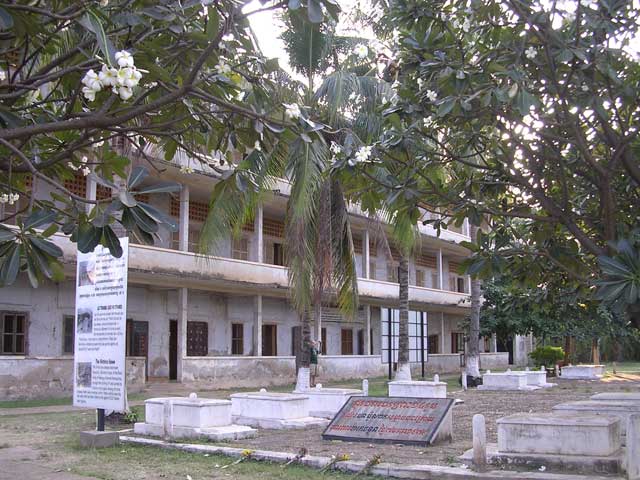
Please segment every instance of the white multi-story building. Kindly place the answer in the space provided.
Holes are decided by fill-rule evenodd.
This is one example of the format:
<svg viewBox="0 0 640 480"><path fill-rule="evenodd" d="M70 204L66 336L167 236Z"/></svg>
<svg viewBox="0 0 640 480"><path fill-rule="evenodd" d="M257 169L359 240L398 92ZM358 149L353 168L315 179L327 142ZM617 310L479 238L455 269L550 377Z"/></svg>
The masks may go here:
<svg viewBox="0 0 640 480"><path fill-rule="evenodd" d="M138 386L145 381L169 380L221 388L293 383L295 376L295 358L300 330L299 320L288 299L289 290L284 258L284 218L288 185L283 182L280 189L272 192L258 209L253 224L245 226L240 238L228 238L220 243L214 257L202 257L195 253L201 227L207 214L209 197L216 175L205 167L187 175L181 172L179 163L187 161L179 156L172 163L156 160L156 174L184 185L179 195L151 194L144 200L176 218L180 225L177 233L162 228L155 246L130 244L127 325L128 382ZM60 233L53 240L64 250L65 282L48 282L34 290L23 275L15 285L0 289L0 324L2 340L0 355L0 399L27 396L66 394L71 390L74 323L76 245ZM320 381L385 375L396 357L397 336L393 338L389 352L388 331L398 334L391 309L398 307L397 263L368 229L372 223L354 208L351 220L357 264L360 308L355 320L344 320L335 308L324 308L321 323ZM459 371L465 342L463 324L469 309L469 278L457 274L457 266L469 253L459 243L469 239L467 222L460 229L443 230L439 237L431 226L421 226L421 252L411 259L409 299L412 312L410 330L411 356L417 370L423 359L428 372L439 373ZM65 185L75 193L93 199L107 197L112 193L81 175ZM496 353L495 340L488 339L481 343L481 368L507 367L508 353ZM49 197L48 186L38 183L35 190L38 197ZM6 205L0 219L11 213Z"/></svg>

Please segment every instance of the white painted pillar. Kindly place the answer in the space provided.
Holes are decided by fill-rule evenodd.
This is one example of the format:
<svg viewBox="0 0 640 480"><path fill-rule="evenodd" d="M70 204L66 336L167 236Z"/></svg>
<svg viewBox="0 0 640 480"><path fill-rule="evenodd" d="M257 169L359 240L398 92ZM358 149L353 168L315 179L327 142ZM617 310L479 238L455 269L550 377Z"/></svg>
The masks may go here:
<svg viewBox="0 0 640 480"><path fill-rule="evenodd" d="M470 234L470 227L468 218L465 218L463 222L463 234L467 236L471 235Z"/></svg>
<svg viewBox="0 0 640 480"><path fill-rule="evenodd" d="M472 421L472 431L473 453L473 463L476 471L483 472L486 468L487 459L486 454L486 430L485 417L481 414L474 414ZM463 373L463 380L467 375Z"/></svg>
<svg viewBox="0 0 640 480"><path fill-rule="evenodd" d="M370 276L370 254L369 235L369 231L365 229L362 242L363 248L363 252L362 259L363 263L362 267L363 277L368 279Z"/></svg>
<svg viewBox="0 0 640 480"><path fill-rule="evenodd" d="M183 184L180 194L180 208L179 231L179 251L189 251L189 198L190 194L188 185Z"/></svg>
<svg viewBox="0 0 640 480"><path fill-rule="evenodd" d="M257 295L254 299L254 334L253 339L254 343L253 348L253 356L262 356L262 324L263 320L262 309L262 295Z"/></svg>
<svg viewBox="0 0 640 480"><path fill-rule="evenodd" d="M264 247L263 224L263 208L262 204L259 204L256 211L254 222L254 226L256 242L256 253L254 257L255 261L259 263L264 263Z"/></svg>
<svg viewBox="0 0 640 480"><path fill-rule="evenodd" d="M467 293L471 294L471 277L470 275L466 275L467 281Z"/></svg>
<svg viewBox="0 0 640 480"><path fill-rule="evenodd" d="M627 478L630 480L640 480L640 415L636 414L628 416L626 434L626 456Z"/></svg>
<svg viewBox="0 0 640 480"><path fill-rule="evenodd" d="M367 355L372 355L371 348L371 308L369 304L364 307L365 315L365 331L364 340L365 344L364 353Z"/></svg>
<svg viewBox="0 0 640 480"><path fill-rule="evenodd" d="M178 336L177 347L177 380L181 382L183 381L183 372L184 364L183 359L187 358L187 333L188 311L188 289L183 287L178 289L178 324L177 332Z"/></svg>
<svg viewBox="0 0 640 480"><path fill-rule="evenodd" d="M438 285L437 287L440 291L444 289L444 284L443 269L444 271L443 262L443 258L442 249L438 249L437 257L436 258L438 277Z"/></svg>
<svg viewBox="0 0 640 480"><path fill-rule="evenodd" d="M87 200L95 201L97 198L97 182L88 176L86 178L86 196ZM87 213L91 212L94 206L93 204L87 204L86 209ZM34 184L35 186L35 181Z"/></svg>
<svg viewBox="0 0 640 480"><path fill-rule="evenodd" d="M441 317L441 344L440 353L443 354L448 352L445 352L445 328L444 313L440 311Z"/></svg>
<svg viewBox="0 0 640 480"><path fill-rule="evenodd" d="M491 338L491 342L490 349L491 353L496 353L497 351L497 335L496 333L492 333Z"/></svg>

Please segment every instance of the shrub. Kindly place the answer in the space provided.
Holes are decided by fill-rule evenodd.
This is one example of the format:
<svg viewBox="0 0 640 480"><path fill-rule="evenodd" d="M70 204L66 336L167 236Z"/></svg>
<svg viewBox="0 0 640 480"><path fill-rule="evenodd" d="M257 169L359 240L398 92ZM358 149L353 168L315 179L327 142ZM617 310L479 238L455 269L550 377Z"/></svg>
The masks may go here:
<svg viewBox="0 0 640 480"><path fill-rule="evenodd" d="M544 366L548 369L553 369L557 362L561 361L564 357L564 351L561 347L545 346L541 346L532 351L529 355L537 367Z"/></svg>

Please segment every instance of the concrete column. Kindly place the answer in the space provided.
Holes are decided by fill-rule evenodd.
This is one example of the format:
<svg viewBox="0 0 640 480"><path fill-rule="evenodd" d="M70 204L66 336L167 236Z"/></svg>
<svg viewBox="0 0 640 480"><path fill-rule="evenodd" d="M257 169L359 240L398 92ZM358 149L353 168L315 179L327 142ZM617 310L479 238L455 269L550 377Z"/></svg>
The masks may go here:
<svg viewBox="0 0 640 480"><path fill-rule="evenodd" d="M95 201L97 198L97 182L88 176L86 178L86 184L87 200ZM91 212L94 206L93 204L86 204L86 209L87 213ZM35 180L34 185L35 187ZM33 179L36 180L38 179Z"/></svg>
<svg viewBox="0 0 640 480"><path fill-rule="evenodd" d="M472 421L472 431L473 453L473 462L475 470L480 471L485 470L487 461L486 454L486 430L485 419L482 414L474 414ZM463 379L467 376L463 374Z"/></svg>
<svg viewBox="0 0 640 480"><path fill-rule="evenodd" d="M496 353L497 351L497 335L496 333L492 333L491 338L490 352L492 353Z"/></svg>
<svg viewBox="0 0 640 480"><path fill-rule="evenodd" d="M365 315L365 331L364 340L365 344L364 353L367 355L372 355L371 348L371 308L368 304L364 307Z"/></svg>
<svg viewBox="0 0 640 480"><path fill-rule="evenodd" d="M255 246L255 250L256 250L254 258L256 262L260 263L264 263L264 248L263 225L263 207L260 203L257 208L254 221L255 239L256 239Z"/></svg>
<svg viewBox="0 0 640 480"><path fill-rule="evenodd" d="M629 480L640 480L640 414L634 414L629 416L627 421L626 436L626 450L627 478Z"/></svg>
<svg viewBox="0 0 640 480"><path fill-rule="evenodd" d="M262 312L262 295L257 295L254 299L254 321L253 352L254 356L262 356L262 323L263 319Z"/></svg>
<svg viewBox="0 0 640 480"><path fill-rule="evenodd" d="M180 194L180 208L179 231L179 251L189 251L189 186L183 184Z"/></svg>
<svg viewBox="0 0 640 480"><path fill-rule="evenodd" d="M437 266L436 264L438 276L438 284L437 288L441 290L445 289L444 288L444 280L443 273L444 269L443 264L443 258L442 249L439 249L437 255L436 260Z"/></svg>
<svg viewBox="0 0 640 480"><path fill-rule="evenodd" d="M187 333L188 311L188 289L183 287L178 289L178 326L177 330L178 336L177 347L177 380L181 382L183 381L183 359L187 357Z"/></svg>
<svg viewBox="0 0 640 480"><path fill-rule="evenodd" d="M441 344L440 353L443 354L448 352L445 352L445 328L444 313L440 311L441 317L441 338L440 340Z"/></svg>
<svg viewBox="0 0 640 480"><path fill-rule="evenodd" d="M462 231L464 235L469 236L470 234L470 227L468 218L465 218L463 222L463 229Z"/></svg>
<svg viewBox="0 0 640 480"><path fill-rule="evenodd" d="M470 275L466 275L467 283L467 288L469 295L471 292L471 277Z"/></svg>
<svg viewBox="0 0 640 480"><path fill-rule="evenodd" d="M362 270L364 278L370 278L370 254L369 235L369 231L365 229L362 242L363 248L363 252L362 256L363 266Z"/></svg>

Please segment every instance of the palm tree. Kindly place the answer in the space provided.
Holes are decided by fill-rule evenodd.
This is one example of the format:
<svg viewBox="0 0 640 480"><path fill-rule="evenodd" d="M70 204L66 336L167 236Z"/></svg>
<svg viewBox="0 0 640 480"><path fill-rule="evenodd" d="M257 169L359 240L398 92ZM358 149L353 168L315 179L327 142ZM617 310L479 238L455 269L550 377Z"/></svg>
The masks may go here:
<svg viewBox="0 0 640 480"><path fill-rule="evenodd" d="M470 323L468 345L468 349L466 357L466 368L465 374L474 378L480 377L479 362L480 319L481 303L481 284L480 279L476 276L471 276L471 291L470 289L471 302ZM471 243L477 244L479 227L470 223L470 231Z"/></svg>
<svg viewBox="0 0 640 480"><path fill-rule="evenodd" d="M358 148L378 135L381 122L376 110L387 88L384 82L379 81L365 59L348 55L361 40L336 34L335 25L328 22L313 24L299 11L288 11L283 18L286 28L283 38L292 68L306 77L306 85L289 79L284 89L276 83L269 95L281 95L286 110L300 132L296 135L280 132L279 139L271 140L268 125L259 132L241 132L245 135L254 134L259 147L246 154L227 177L214 187L208 216L200 236L200 251L207 253L230 230L237 232L251 219L263 193L272 189L277 178L286 178L291 186L285 223L286 251L291 301L301 321L301 351L296 388L309 386L311 331L311 309L316 324L321 323L322 303L335 298L344 316L353 317L358 307L357 281L351 232L345 197L342 188L335 149L333 159L328 145L333 142L345 146L340 155Z"/></svg>

